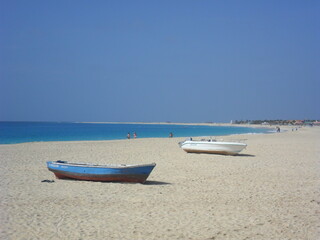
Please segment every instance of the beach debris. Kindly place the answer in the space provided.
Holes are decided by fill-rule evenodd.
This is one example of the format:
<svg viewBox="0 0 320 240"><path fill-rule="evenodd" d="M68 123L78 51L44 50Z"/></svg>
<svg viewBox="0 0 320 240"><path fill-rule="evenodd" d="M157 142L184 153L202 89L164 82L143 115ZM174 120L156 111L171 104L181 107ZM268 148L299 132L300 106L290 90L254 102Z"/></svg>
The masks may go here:
<svg viewBox="0 0 320 240"><path fill-rule="evenodd" d="M314 202L320 205L320 201L315 200L311 200L310 202Z"/></svg>
<svg viewBox="0 0 320 240"><path fill-rule="evenodd" d="M41 181L42 182L51 183L56 182L54 180L50 180L46 179Z"/></svg>

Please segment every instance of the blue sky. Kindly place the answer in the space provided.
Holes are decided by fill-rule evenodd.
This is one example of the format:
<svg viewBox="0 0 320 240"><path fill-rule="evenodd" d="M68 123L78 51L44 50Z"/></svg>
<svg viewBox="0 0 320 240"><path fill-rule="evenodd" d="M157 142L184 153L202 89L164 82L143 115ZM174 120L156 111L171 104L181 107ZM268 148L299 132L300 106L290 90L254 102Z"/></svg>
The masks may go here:
<svg viewBox="0 0 320 240"><path fill-rule="evenodd" d="M313 0L247 1L190 1L166 0L152 1L99 0L91 1L52 1L32 0L28 1L0 0L0 121L137 121L150 122L161 121L184 122L229 122L233 120L258 119L320 119L320 1Z"/></svg>

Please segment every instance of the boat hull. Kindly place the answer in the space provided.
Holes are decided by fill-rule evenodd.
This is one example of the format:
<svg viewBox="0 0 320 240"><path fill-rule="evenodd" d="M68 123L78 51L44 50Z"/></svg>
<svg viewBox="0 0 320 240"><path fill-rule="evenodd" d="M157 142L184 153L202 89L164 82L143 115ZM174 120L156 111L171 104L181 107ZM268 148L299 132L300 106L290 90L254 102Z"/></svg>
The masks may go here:
<svg viewBox="0 0 320 240"><path fill-rule="evenodd" d="M229 142L223 142L197 141L186 141L181 144L181 148L185 151L189 153L206 153L215 154L232 155L236 155L243 150L247 146L245 143Z"/></svg>
<svg viewBox="0 0 320 240"><path fill-rule="evenodd" d="M83 164L79 164L63 162L47 162L47 166L49 170L53 172L57 178L62 179L87 180L85 181L115 182L125 182L144 183L152 171L156 164L136 165L101 165Z"/></svg>

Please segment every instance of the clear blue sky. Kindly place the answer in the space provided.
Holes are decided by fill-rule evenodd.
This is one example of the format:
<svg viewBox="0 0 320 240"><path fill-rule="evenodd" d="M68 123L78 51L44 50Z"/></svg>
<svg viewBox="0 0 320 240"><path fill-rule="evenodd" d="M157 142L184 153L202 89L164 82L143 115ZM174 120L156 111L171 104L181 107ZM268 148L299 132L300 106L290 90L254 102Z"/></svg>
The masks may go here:
<svg viewBox="0 0 320 240"><path fill-rule="evenodd" d="M117 121L228 122L232 120L259 119L320 119L320 0L275 0L229 1L147 0L143 1L119 0L70 1L66 0L51 1L35 0L26 1L0 0L0 120L37 121Z"/></svg>

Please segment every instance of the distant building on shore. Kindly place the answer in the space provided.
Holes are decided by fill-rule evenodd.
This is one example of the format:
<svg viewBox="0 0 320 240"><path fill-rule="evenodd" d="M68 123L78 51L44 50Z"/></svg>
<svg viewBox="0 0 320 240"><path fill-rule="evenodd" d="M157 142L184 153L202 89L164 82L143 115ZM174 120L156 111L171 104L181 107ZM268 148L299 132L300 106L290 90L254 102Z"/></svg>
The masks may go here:
<svg viewBox="0 0 320 240"><path fill-rule="evenodd" d="M316 126L320 126L320 122L318 121L316 121L312 123L314 124L312 125Z"/></svg>
<svg viewBox="0 0 320 240"><path fill-rule="evenodd" d="M231 124L249 124L268 125L286 125L290 126L294 125L299 126L306 126L304 125L313 126L320 126L320 121L318 120L239 120L241 121L235 120L231 120Z"/></svg>
<svg viewBox="0 0 320 240"><path fill-rule="evenodd" d="M302 120L295 120L294 123L294 125L303 125L304 123L304 121Z"/></svg>

